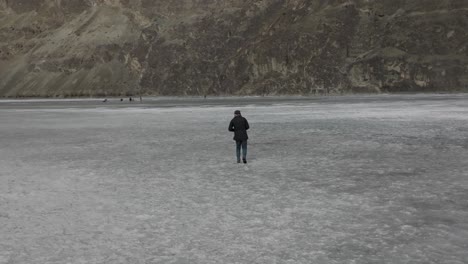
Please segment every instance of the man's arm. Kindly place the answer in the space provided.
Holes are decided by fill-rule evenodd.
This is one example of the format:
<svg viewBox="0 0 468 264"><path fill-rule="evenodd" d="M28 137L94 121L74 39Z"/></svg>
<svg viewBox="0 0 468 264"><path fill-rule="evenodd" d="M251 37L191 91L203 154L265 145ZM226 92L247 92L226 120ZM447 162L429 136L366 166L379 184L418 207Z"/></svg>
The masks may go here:
<svg viewBox="0 0 468 264"><path fill-rule="evenodd" d="M249 124L247 120L247 119L244 118L245 122L245 129L248 130L249 128Z"/></svg>
<svg viewBox="0 0 468 264"><path fill-rule="evenodd" d="M228 129L230 132L234 132L234 125L232 119L229 125Z"/></svg>

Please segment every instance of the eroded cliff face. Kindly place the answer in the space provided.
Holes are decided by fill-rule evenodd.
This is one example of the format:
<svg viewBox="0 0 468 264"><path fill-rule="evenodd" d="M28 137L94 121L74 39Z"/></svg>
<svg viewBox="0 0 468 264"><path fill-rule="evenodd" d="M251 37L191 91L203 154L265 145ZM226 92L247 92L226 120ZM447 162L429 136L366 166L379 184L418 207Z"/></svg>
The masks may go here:
<svg viewBox="0 0 468 264"><path fill-rule="evenodd" d="M460 0L262 0L59 0L0 0L0 96L69 96L158 95L303 94L356 92L397 92L468 91L468 1Z"/></svg>

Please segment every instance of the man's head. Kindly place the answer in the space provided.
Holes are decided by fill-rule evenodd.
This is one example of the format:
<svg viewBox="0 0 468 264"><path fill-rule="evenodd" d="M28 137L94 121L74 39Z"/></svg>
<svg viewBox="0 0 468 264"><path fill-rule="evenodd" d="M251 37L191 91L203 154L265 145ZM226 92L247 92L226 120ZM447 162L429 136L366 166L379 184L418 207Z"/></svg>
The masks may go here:
<svg viewBox="0 0 468 264"><path fill-rule="evenodd" d="M241 114L240 110L235 110L234 115L237 116L241 116Z"/></svg>

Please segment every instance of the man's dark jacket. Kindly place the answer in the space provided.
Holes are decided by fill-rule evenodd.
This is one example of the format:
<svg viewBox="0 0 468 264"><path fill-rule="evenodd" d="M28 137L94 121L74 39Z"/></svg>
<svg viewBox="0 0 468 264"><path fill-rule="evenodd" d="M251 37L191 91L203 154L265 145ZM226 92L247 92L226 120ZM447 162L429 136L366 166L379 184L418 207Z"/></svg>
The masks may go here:
<svg viewBox="0 0 468 264"><path fill-rule="evenodd" d="M231 121L229 125L229 131L234 132L234 137L233 139L237 141L244 141L248 139L247 131L249 128L248 120L241 116L235 116Z"/></svg>

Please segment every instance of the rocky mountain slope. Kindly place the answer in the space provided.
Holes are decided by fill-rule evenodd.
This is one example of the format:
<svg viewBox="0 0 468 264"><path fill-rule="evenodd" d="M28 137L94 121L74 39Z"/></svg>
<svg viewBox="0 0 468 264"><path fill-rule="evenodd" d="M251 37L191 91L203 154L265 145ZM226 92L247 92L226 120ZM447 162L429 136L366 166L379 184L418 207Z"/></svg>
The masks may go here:
<svg viewBox="0 0 468 264"><path fill-rule="evenodd" d="M0 0L0 96L7 97L36 96L65 96L176 95L284 94L309 94L361 92L403 92L468 91L468 1L462 0L227 0L220 1L212 0Z"/></svg>

